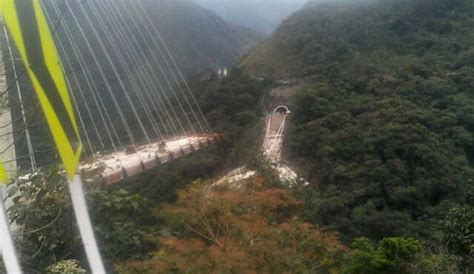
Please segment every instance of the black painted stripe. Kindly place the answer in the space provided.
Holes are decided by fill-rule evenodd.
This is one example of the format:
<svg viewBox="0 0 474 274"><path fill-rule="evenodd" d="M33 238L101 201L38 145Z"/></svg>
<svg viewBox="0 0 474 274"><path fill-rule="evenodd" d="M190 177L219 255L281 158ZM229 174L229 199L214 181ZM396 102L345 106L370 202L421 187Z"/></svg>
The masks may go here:
<svg viewBox="0 0 474 274"><path fill-rule="evenodd" d="M42 45L36 16L33 4L33 0L16 0L15 4L19 21L20 27L24 41L27 56L29 63L28 65L38 79L58 118L74 150L77 150L79 143L79 137L76 132L73 125L72 118L68 114L65 104L63 101L59 91L46 64L43 53L43 45Z"/></svg>

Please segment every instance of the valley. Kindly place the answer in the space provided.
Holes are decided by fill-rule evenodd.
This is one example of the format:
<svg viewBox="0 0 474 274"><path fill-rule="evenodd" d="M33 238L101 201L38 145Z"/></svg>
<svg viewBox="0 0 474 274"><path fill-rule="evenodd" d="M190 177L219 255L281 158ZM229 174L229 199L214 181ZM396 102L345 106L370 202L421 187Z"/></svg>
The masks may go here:
<svg viewBox="0 0 474 274"><path fill-rule="evenodd" d="M96 97L104 100L102 108L93 109L78 132L83 140L90 136L83 160L84 195L106 273L403 273L472 273L474 269L474 21L474 2L470 0L399 0L282 2L201 0L197 1L141 0L144 12L134 13L130 2L119 0L102 7L89 1L83 5L67 0L70 7L64 19L60 15L60 1L44 4L44 9L51 12L51 22L64 22L57 30L56 42L66 41L58 56L79 56L64 70L65 78L88 67L70 88L73 96L82 99L75 107L76 113L86 113ZM6 194L9 199L8 217L16 227L12 234L25 273L62 273L71 264L77 273L90 273L90 262L74 217L74 193L68 192L68 179L43 116L31 82L20 82L35 147L41 167L27 180L12 180ZM13 131L24 129L18 95L10 93ZM27 140L14 134L17 155L28 155ZM94 96L81 96L80 89L88 81L95 84ZM19 158L19 174L29 174L29 158ZM6 82L15 83L11 64L5 63ZM107 114L115 118L110 125L98 119ZM27 68L20 59L13 61L21 70ZM106 7L113 8L119 17L108 14ZM109 143L105 124L111 128ZM116 32L108 32L113 23Z"/></svg>

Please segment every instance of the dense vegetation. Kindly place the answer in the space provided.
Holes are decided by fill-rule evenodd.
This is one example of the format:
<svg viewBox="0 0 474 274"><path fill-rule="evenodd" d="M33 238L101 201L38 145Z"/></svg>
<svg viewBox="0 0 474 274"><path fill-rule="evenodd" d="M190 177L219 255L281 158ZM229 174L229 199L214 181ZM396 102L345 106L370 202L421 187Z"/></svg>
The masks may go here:
<svg viewBox="0 0 474 274"><path fill-rule="evenodd" d="M155 92L162 92L172 98L168 80L173 86L176 75L172 75L162 59L161 53L167 52L163 45L159 50L151 37L145 34L152 28L150 23L135 13L126 10L127 6L117 4L112 7L110 2L99 5L91 2L69 2L70 10L62 1L57 7L53 5L54 1L45 1L44 7L54 33L57 45L72 92L78 100L78 108L87 124L93 123L87 116L87 104L96 120L97 127L102 131L106 125L100 122L101 117L92 94L93 88L88 85L80 64L84 61L90 72L117 132L124 144L130 141L109 92L106 84L82 35L87 38L113 91L138 142L144 141L144 137L130 105L125 95L125 89L129 94L143 120L145 110L140 104L140 98L137 93L145 94L151 89ZM219 68L232 66L246 51L260 41L261 35L251 30L231 25L211 11L205 9L190 1L151 0L140 0L152 23L161 34L163 40L185 76L190 77L205 71L214 72ZM14 76L10 60L5 61L8 80L12 87L10 95L13 112L17 152L21 169L26 171L30 168L23 121L15 117L21 117L20 103L24 104L36 158L40 167L57 163L53 144L39 107L36 95L24 73L24 65L13 47L14 54L17 58L16 63L23 99L21 103L17 96ZM117 45L128 45L122 35L116 35L116 28L110 22L111 15L119 19L123 33L128 34L128 42L134 45L134 51L139 57L140 63L126 59L129 62L118 62L124 57L117 54ZM92 134L93 124L87 130L95 152L113 149L109 141L104 148L96 134ZM162 86L151 87L146 84L135 87L133 81L143 84L145 75L156 76ZM98 42L94 31L98 32L106 51L114 61L109 61L102 47ZM75 42L81 59L76 57L74 48L70 42L68 32ZM8 48L3 46L4 56L9 56ZM117 78L121 79L125 87L121 87ZM82 28L78 29L74 15ZM58 10L62 11L63 18L58 16ZM159 59L160 66L151 60ZM82 140L87 139L82 129ZM155 117L163 115L156 110ZM145 118L145 126L151 126ZM80 92L79 87L84 91L84 97ZM124 56L132 56L129 51ZM86 153L91 154L88 148ZM115 73L117 69L119 76ZM91 28L92 24L96 29Z"/></svg>
<svg viewBox="0 0 474 274"><path fill-rule="evenodd" d="M286 270L301 273L450 273L458 270L459 258L443 252L435 252L421 241L410 238L387 237L375 244L366 238L357 238L350 247L344 246L336 234L322 227L306 223L296 216L302 205L288 189L273 186L266 178L258 176L243 182L238 190L223 186L215 187L204 181L197 181L179 192L179 197L175 202L155 207L151 201L123 190L105 190L90 183L88 189L93 218L102 253L107 263L109 272L128 273L179 273L191 271L195 273L233 273L237 272L280 273ZM10 213L15 220L24 224L23 232L18 240L23 266L28 273L86 273L86 265L72 217L71 207L63 176L57 176L57 169L38 174L31 182L17 185L24 197L17 200Z"/></svg>
<svg viewBox="0 0 474 274"><path fill-rule="evenodd" d="M292 101L293 125L288 146L288 154L300 167L302 174L311 181L310 189L305 188L302 195L306 208L305 217L315 223L322 224L338 230L346 242L357 236L364 236L377 241L390 236L404 236L427 240L433 246L442 247L448 242L452 253L464 256L465 260L472 258L473 237L472 224L468 216L473 212L472 195L474 179L473 74L472 52L474 47L473 21L474 1L419 1L387 0L338 3L310 4L285 22L273 37L245 59L241 64L253 73L305 79L306 84ZM456 229L443 229L443 223Z"/></svg>
<svg viewBox="0 0 474 274"><path fill-rule="evenodd" d="M175 163L161 167L155 172L151 172L133 180L132 182L128 182L123 186L133 193L139 193L159 203L173 201L176 197L176 190L181 188L199 178L204 179L211 179L224 173L235 167L246 163L253 158L260 145L259 140L262 124L260 119L262 111L262 98L271 84L271 80L256 80L235 69L227 78L219 79L213 75L204 74L195 78L190 82L198 101L214 132L222 134L224 138L217 147L203 151L184 159L180 159Z"/></svg>
<svg viewBox="0 0 474 274"><path fill-rule="evenodd" d="M344 3L310 4L287 20L272 37L244 59L241 65L248 74L300 79L305 83L291 101L292 121L285 154L310 183L292 191L275 182L271 169L256 156L264 91L271 86L271 82L248 76L236 68L228 78L222 79L207 75L194 79L191 84L206 115L215 131L224 133L226 139L219 147L177 162L125 184L106 189L90 184L89 197L96 210L93 217L109 269L127 273L161 272L230 273L250 272L351 273L470 273L474 268L474 76L473 48L474 2L470 0L378 0ZM33 271L80 266L64 259L83 259L75 228L71 225L70 206L60 176L53 170L38 175L30 184L20 185L27 198L17 200L9 214L24 225L27 232L21 239L23 263ZM210 182L198 181L190 185L197 178L209 179L226 170L250 161L260 175L250 179L244 189L212 188Z"/></svg>
<svg viewBox="0 0 474 274"><path fill-rule="evenodd" d="M223 134L226 138L217 147L209 149L160 167L141 176L115 186L104 187L95 176L84 176L87 180L87 193L93 221L104 258L109 270L113 272L114 264L129 260L136 260L148 258L148 253L156 248L154 239L161 236L165 227L161 219L154 217L154 213L162 203L176 201L177 191L199 178L209 179L237 165L245 162L253 156L258 144L258 136L260 132L261 99L271 82L264 80L254 80L236 70L226 79L218 79L213 76L196 79L193 83L196 96L215 131ZM58 167L43 168L30 182L19 182L9 190L9 196L14 197L12 206L8 212L11 219L22 226L16 236L22 263L27 273L43 272L48 268L65 270L80 265L85 268L84 256L74 219L64 176ZM80 260L79 264L68 260L72 259Z"/></svg>
<svg viewBox="0 0 474 274"><path fill-rule="evenodd" d="M140 273L182 273L186 272L203 273L278 273L288 271L304 273L312 273L326 269L336 270L340 268L339 261L344 249L335 234L291 218L300 203L291 196L289 190L266 188L263 178L256 178L247 185L246 190L238 191L219 189L206 191L204 182L197 182L185 190L180 192L178 201L171 205L166 205L158 211L157 215L166 221L169 234L159 238L160 248L149 261L123 264L119 269L123 272Z"/></svg>
<svg viewBox="0 0 474 274"><path fill-rule="evenodd" d="M192 1L148 0L143 0L144 5L153 21L160 31L180 66L189 77L205 70L232 66L245 53L263 39L263 36L258 32L245 27L237 26L212 12L207 9L201 7Z"/></svg>

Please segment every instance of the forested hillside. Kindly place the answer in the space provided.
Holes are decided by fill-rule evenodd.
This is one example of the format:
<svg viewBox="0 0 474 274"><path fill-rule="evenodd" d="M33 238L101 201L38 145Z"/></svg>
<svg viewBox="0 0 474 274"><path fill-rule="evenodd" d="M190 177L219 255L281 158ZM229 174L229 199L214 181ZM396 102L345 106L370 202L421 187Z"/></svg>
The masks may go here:
<svg viewBox="0 0 474 274"><path fill-rule="evenodd" d="M87 179L86 190L90 210L100 247L107 269L111 273L135 273L128 271L128 260L148 260L157 251L162 250L161 242L185 232L182 228L173 226L174 215L170 212L169 217L158 215L165 203L173 203L181 197L177 191L188 192L187 186L197 179L211 180L224 172L249 161L258 149L261 123L259 117L262 113L262 98L270 85L270 81L258 81L238 71L233 71L227 78L223 79L203 77L194 78L190 83L200 104L214 131L222 134L226 137L219 145L173 161L141 175L112 186L105 186L95 176L83 175ZM13 204L8 213L11 220L22 225L22 231L28 231L24 236L16 238L22 265L26 273L71 273L72 269L81 269L87 266L77 229L74 224L71 200L66 185L66 176L60 172L61 166L42 167L29 182L21 181L9 189L10 197L14 197ZM283 207L292 206L297 202L271 197L262 204L280 208L272 202L277 200ZM174 259L184 258L186 254L176 254L170 249L169 268L173 267ZM191 192L198 193L204 189L202 183L197 183L191 187ZM267 221L267 215L256 212L256 216ZM256 197L266 195L259 189L255 189ZM268 227L264 234L272 233L277 227ZM330 239L326 242L338 247L338 241ZM236 207L252 201L236 201ZM196 203L201 195L196 194L191 202ZM189 245L191 255L201 251L192 249ZM144 266L137 273L143 273L149 266ZM282 198L291 197L290 193L284 192ZM309 237L318 231L311 231L304 237ZM199 208L192 203L188 210ZM0 259L0 274L4 268ZM119 265L123 268L122 272L117 270ZM239 213L234 219L241 218ZM189 259L191 265L195 260Z"/></svg>
<svg viewBox="0 0 474 274"><path fill-rule="evenodd" d="M208 69L215 69L225 66L231 66L240 59L242 55L261 41L262 37L258 32L242 27L236 27L223 19L213 12L198 5L191 1L153 0L140 0L151 21L152 27L148 22L140 27L142 31L155 27L160 33L180 67L188 77ZM141 22L135 13L126 11L125 5L109 6L109 12L123 17L122 22L132 29L134 22ZM87 20L80 12L80 6L76 3L71 2L70 6L78 15L79 24L83 25L86 35L90 36L92 31L88 26ZM104 10L93 11L86 3L84 7L97 25L102 24L94 18L96 17L108 18L104 15ZM153 44L151 40L144 40L136 31L133 35L143 44L142 49L147 50L146 44ZM67 15L65 24L70 24L74 19ZM80 35L76 29L75 38ZM61 35L62 31L59 29L57 35ZM59 8L67 9L59 4ZM99 45L94 46L99 51ZM51 7L49 4L44 6Z"/></svg>
<svg viewBox="0 0 474 274"><path fill-rule="evenodd" d="M427 241L431 246L440 248L447 245L453 253L472 259L473 237L473 222L468 216L473 213L474 173L474 107L473 64L474 34L474 1L422 0L383 0L336 3L311 3L288 19L271 38L246 57L240 64L251 74L304 79L305 85L292 101L293 117L287 152L311 185L301 191L305 206L305 217L309 220L338 230L346 241L358 236L363 236L376 240L391 236L413 237Z"/></svg>
<svg viewBox="0 0 474 274"><path fill-rule="evenodd" d="M171 94L166 79L175 79L166 68L164 61L160 58L161 68L154 62L150 62L154 57L163 58L160 51L165 52L168 48L185 77L190 77L203 71L215 71L219 68L232 66L245 52L260 41L261 35L254 31L229 24L213 12L205 9L190 1L150 0L140 0L151 21L147 21L127 6L120 3L113 5L109 2L102 1L100 5L93 5L89 2L55 2L51 1L43 3L52 29L55 29L55 36L66 73L70 80L72 92L76 93L75 97L80 98L78 92L79 86L74 80L76 76L84 89L87 82L81 71L80 60L75 57L76 50L69 41L73 40L76 44L78 53L87 65L111 116L118 117L100 70L83 37L87 37L92 50L96 55L105 76L109 79L109 83L125 110L125 117L130 120L134 117L132 110L127 105L125 96L117 78L116 68L127 90L134 89L132 80L142 77L147 73L158 76L166 94ZM38 114L37 98L26 76L22 77L20 83L25 106L33 137L33 147L37 148L37 157L40 166L51 164L55 162L53 143L43 121L43 116ZM116 53L114 45L124 45L125 41L114 36L116 28L110 22L110 15L120 18L117 25L127 34L135 47L140 49L141 65L148 64L153 72L147 72L140 68L138 63L130 62L124 66ZM20 157L19 163L22 168L29 168L27 147L23 132L24 126L20 118L15 124L18 141L16 145L17 153ZM158 30L167 47L156 48L152 37L143 34L154 29ZM20 117L21 113L16 92L11 92L13 117ZM86 114L86 103L90 106L95 105L92 96L87 96L79 106L79 110ZM10 62L6 62L9 83L14 83L13 71ZM112 119L119 129L118 134L123 138L126 134L124 128L119 126L121 119ZM20 59L16 62L18 74L22 74L23 66ZM103 48L98 42L94 30L102 38ZM139 132L138 123L132 123L132 130ZM105 51L112 56L113 64L106 58ZM98 110L92 109L92 115L99 117ZM134 94L131 98L137 103L140 99ZM7 50L4 46L5 56L9 56ZM96 137L92 142L98 144L99 142ZM91 88L87 86L86 91L90 92Z"/></svg>
<svg viewBox="0 0 474 274"><path fill-rule="evenodd" d="M162 34L164 39L183 70L190 76L207 69L214 69L226 66L229 67L239 60L241 56L260 42L263 37L261 34L248 28L236 26L220 17L211 11L203 8L191 1L153 0L142 0L155 25Z"/></svg>
<svg viewBox="0 0 474 274"><path fill-rule="evenodd" d="M101 251L109 273L385 273L472 273L474 269L474 35L474 0L349 0L345 1L313 1L287 19L269 39L247 54L226 78L204 72L188 82L212 129L226 137L218 146L162 166L156 170L114 186L104 187L93 178L87 178L87 197ZM24 268L28 273L85 271L87 264L72 216L72 210L64 176L54 167L42 170L29 182L21 182L9 191L14 203L8 213L27 233L16 239ZM290 188L279 180L272 166L259 155L265 103L272 89L280 83L298 83L298 89L290 100L290 125L285 136L284 157L308 183ZM146 2L154 20L183 20L190 31L179 34L162 30L177 50L189 49L193 56L207 55L207 41L189 39L214 24L198 25L198 16L188 22L184 6L194 7L186 1L161 6ZM235 185L215 185L216 178L243 164L256 171L256 175ZM213 14L201 9L196 14ZM173 14L170 19L158 12Z"/></svg>

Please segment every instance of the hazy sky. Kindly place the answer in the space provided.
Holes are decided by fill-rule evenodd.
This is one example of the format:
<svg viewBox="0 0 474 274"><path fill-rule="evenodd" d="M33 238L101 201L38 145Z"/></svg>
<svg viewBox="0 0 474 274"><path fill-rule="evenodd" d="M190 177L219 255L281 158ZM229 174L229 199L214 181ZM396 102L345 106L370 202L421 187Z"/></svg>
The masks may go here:
<svg viewBox="0 0 474 274"><path fill-rule="evenodd" d="M266 2L271 3L269 2L278 3L298 3L305 2L308 0L204 0L207 2L215 2L219 3L228 2L249 2L253 3L258 2Z"/></svg>
<svg viewBox="0 0 474 274"><path fill-rule="evenodd" d="M285 18L298 9L302 7L307 0L193 0L197 3L206 8L213 10L224 19L232 23L248 27L266 34L271 33Z"/></svg>

